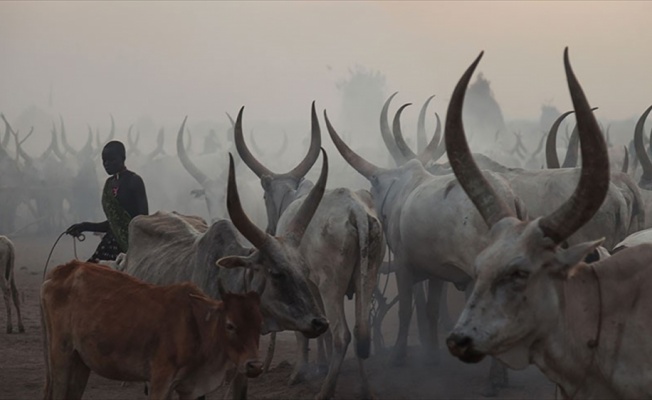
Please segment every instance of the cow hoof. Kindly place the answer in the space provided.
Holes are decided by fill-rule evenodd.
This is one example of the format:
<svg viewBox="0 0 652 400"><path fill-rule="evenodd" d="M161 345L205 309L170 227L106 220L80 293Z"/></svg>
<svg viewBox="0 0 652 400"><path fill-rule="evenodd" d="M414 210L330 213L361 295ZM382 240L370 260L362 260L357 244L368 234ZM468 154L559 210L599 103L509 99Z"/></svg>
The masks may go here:
<svg viewBox="0 0 652 400"><path fill-rule="evenodd" d="M25 333L25 329L24 326L20 325L19 328L19 333Z"/></svg>
<svg viewBox="0 0 652 400"><path fill-rule="evenodd" d="M293 371L288 381L288 386L290 386L298 384L304 381L305 381L305 371L301 370L297 370L299 371Z"/></svg>
<svg viewBox="0 0 652 400"><path fill-rule="evenodd" d="M318 364L317 369L317 374L322 377L327 375L329 370L329 365L327 364Z"/></svg>
<svg viewBox="0 0 652 400"><path fill-rule="evenodd" d="M7 326L6 331L7 334L11 334L13 330L14 329L10 326Z"/></svg>

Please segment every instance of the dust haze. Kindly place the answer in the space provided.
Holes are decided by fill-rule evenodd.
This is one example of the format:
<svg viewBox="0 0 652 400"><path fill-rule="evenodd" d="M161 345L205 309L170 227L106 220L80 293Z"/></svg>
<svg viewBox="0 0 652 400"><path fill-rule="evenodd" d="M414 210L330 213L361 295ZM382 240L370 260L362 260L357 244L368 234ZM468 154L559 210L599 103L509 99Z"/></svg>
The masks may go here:
<svg viewBox="0 0 652 400"><path fill-rule="evenodd" d="M479 68L489 82L506 120L538 119L543 105L551 105L562 111L571 108L562 68L562 48L570 46L571 60L592 104L600 107L599 119L620 120L637 117L649 104L650 29L646 19L652 12L652 4L647 2L155 2L21 2L0 2L0 49L2 53L0 110L9 120L20 125L20 115L32 106L56 119L62 114L72 134L85 141L88 125L105 133L109 128L109 114L113 115L123 139L128 125L139 123L151 144L158 128L166 126L171 137L186 114L190 127L202 123L225 129L229 124L224 112L234 114L245 105L245 130L258 129L268 123L278 126L269 135L296 127L307 135L310 103L316 99L318 111L327 109L334 122L342 116L342 93L337 84L358 67L384 75L384 97L399 90L396 102L414 102L416 106L404 113L406 119L416 119L417 108L431 93L436 95L431 107L443 117L454 82L482 49L486 54ZM33 135L44 140L41 146L31 139L25 146L40 150L47 146L49 126L40 126ZM377 122L368 129L377 134Z"/></svg>

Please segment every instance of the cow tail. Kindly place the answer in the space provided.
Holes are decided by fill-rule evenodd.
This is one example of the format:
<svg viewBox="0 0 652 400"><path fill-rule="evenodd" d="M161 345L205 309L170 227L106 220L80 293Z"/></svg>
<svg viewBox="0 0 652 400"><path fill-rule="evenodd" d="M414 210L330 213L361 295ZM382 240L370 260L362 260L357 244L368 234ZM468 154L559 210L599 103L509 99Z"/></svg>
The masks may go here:
<svg viewBox="0 0 652 400"><path fill-rule="evenodd" d="M374 289L376 285L379 268L383 257L378 257L382 244L382 228L377 218L367 213L365 209L356 207L354 213L358 233L359 249L359 268L357 276L355 302L356 300L356 323L354 331L356 342L356 355L363 360L370 356L371 333L370 313Z"/></svg>

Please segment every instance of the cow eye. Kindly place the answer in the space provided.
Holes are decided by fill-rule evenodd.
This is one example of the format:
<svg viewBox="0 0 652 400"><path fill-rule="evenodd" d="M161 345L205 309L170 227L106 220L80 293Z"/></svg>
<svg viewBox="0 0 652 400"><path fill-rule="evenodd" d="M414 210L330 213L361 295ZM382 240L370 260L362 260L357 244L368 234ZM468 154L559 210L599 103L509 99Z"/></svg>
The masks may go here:
<svg viewBox="0 0 652 400"><path fill-rule="evenodd" d="M236 328L236 326L231 322L227 322L226 325L226 330L229 332L235 332Z"/></svg>
<svg viewBox="0 0 652 400"><path fill-rule="evenodd" d="M512 272L510 276L512 279L517 280L526 280L529 276L529 272L521 270L517 270L513 272Z"/></svg>

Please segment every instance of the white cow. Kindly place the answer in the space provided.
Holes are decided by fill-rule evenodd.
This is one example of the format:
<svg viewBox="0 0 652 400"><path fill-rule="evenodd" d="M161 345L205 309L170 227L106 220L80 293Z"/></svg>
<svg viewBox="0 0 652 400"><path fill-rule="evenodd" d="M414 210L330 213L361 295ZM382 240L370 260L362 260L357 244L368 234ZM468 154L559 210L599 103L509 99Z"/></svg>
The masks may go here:
<svg viewBox="0 0 652 400"><path fill-rule="evenodd" d="M602 239L582 243L563 249L560 244L589 220L598 209L607 192L610 174L606 145L584 94L571 68L566 50L564 59L569 88L577 116L582 148L582 176L573 196L552 213L534 220L521 220L516 218L477 169L466 144L461 117L465 90L480 57L469 68L456 87L451 100L446 123L446 143L455 173L490 228L489 244L476 259L476 282L472 293L456 325L446 341L451 353L466 362L477 362L487 355L497 357L512 368L521 369L533 362L549 379L558 384L563 398L652 398L652 350L648 338L652 325L652 293L648 290L652 280L652 245L643 245L624 250L596 264L585 264L582 259L601 243Z"/></svg>

